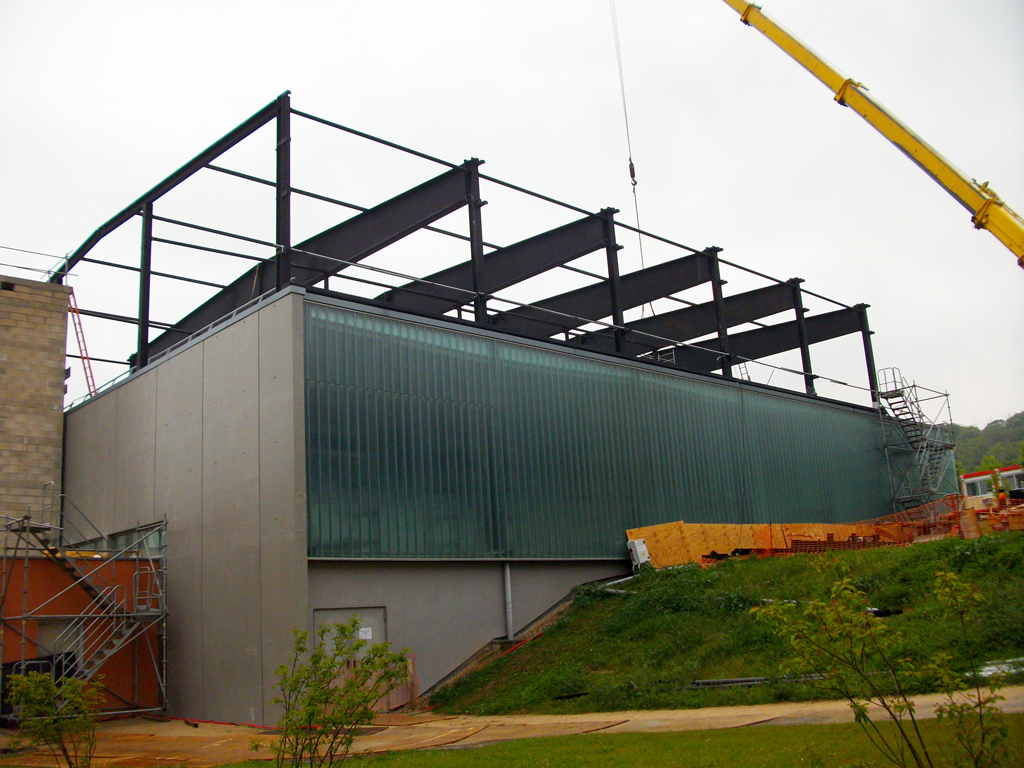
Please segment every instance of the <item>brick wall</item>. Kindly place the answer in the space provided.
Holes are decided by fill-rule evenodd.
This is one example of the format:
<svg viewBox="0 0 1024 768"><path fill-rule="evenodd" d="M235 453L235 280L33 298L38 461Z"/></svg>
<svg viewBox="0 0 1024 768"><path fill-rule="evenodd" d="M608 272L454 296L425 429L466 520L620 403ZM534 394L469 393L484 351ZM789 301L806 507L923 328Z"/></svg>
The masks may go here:
<svg viewBox="0 0 1024 768"><path fill-rule="evenodd" d="M0 276L0 514L16 517L28 514L38 518L43 500L43 485L50 480L59 488L61 480L64 380L69 287L9 277Z"/></svg>

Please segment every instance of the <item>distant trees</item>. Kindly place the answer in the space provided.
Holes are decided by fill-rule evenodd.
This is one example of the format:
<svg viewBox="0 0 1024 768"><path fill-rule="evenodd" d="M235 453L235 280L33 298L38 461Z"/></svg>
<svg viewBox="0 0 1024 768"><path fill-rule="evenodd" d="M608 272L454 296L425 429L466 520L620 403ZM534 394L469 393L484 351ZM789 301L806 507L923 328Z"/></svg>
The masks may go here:
<svg viewBox="0 0 1024 768"><path fill-rule="evenodd" d="M980 471L987 468L986 464L993 464L998 467L1024 462L1024 410L1004 420L997 420L990 423L982 429L971 426L955 425L958 462L964 472Z"/></svg>

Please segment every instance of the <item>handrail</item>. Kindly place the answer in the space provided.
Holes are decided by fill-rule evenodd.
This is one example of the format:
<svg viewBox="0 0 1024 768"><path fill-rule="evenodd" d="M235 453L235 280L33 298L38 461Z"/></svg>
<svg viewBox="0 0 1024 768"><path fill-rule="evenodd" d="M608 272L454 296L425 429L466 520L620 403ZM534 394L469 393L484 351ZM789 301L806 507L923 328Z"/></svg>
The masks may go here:
<svg viewBox="0 0 1024 768"><path fill-rule="evenodd" d="M125 613L125 589L118 584L104 589L86 607L57 637L54 642L54 646L58 648L72 636L77 636L77 630L91 619L100 618L104 620L114 619L119 615Z"/></svg>
<svg viewBox="0 0 1024 768"><path fill-rule="evenodd" d="M61 516L61 529L70 526L81 539L74 544L89 542L90 538L84 535L83 531L73 524L69 522L63 512L63 502L65 501L71 505L78 514L107 546L109 547L109 540L92 522L90 518L67 495L62 492L52 495L55 488L53 481L49 481L43 485L44 495L48 485L51 491L51 500L49 506L43 508L43 512L59 511Z"/></svg>

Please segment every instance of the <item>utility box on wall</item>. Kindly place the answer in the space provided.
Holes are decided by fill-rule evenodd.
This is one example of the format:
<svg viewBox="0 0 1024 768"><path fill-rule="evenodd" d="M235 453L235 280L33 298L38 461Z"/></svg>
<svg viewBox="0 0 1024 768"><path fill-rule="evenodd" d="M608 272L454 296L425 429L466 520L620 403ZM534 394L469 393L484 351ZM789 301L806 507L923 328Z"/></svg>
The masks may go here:
<svg viewBox="0 0 1024 768"><path fill-rule="evenodd" d="M634 569L646 563L650 562L650 557L644 539L638 539L627 541L627 547L629 554L631 563Z"/></svg>

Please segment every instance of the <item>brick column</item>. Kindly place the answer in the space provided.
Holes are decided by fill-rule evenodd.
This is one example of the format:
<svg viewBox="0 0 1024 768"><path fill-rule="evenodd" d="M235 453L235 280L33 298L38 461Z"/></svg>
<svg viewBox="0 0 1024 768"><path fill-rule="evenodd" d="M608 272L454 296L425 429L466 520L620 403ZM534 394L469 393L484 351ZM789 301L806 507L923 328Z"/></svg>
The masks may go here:
<svg viewBox="0 0 1024 768"><path fill-rule="evenodd" d="M62 461L64 383L69 287L0 275L0 514L16 517L29 514L38 520L43 502L43 485L51 481L58 489L61 483Z"/></svg>

